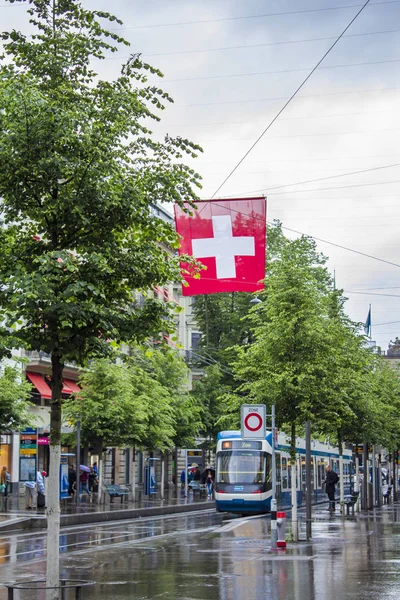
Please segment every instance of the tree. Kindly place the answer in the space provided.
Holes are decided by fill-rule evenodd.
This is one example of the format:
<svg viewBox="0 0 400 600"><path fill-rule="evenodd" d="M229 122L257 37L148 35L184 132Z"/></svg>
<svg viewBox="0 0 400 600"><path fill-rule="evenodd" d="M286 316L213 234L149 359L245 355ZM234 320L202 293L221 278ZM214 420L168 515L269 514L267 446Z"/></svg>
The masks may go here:
<svg viewBox="0 0 400 600"><path fill-rule="evenodd" d="M220 366L216 364L205 368L203 377L199 380L194 382L192 394L201 408L202 415L201 422L201 431L202 435L205 439L204 448L209 451L215 450L217 435L221 428L221 419L223 418L224 410L223 397L231 390L228 385L223 383L224 374L221 370Z"/></svg>
<svg viewBox="0 0 400 600"><path fill-rule="evenodd" d="M198 148L183 138L155 141L143 120L159 119L156 113L171 99L156 85L147 83L147 74L162 75L159 71L142 62L138 55L131 55L114 81L101 81L91 67L91 60L127 44L117 33L104 29L102 22L122 23L109 13L85 10L78 0L30 0L28 10L36 32L30 37L14 30L2 34L4 55L0 68L0 208L5 224L0 231L1 254L0 259L0 322L5 320L1 348L8 350L15 343L52 354L52 384L50 452L51 466L48 499L48 543L47 582L49 586L59 585L58 541L59 531L58 469L60 441L62 376L65 362L73 359L82 365L89 357L110 355L113 344L134 339L139 340L169 329L164 318L168 308L148 297L143 305L138 303L135 290L145 290L179 278L178 260L167 251L177 246L176 234L168 224L152 216L151 205L156 202L192 202L195 196L191 187L198 185L199 176L182 163L184 154L193 156ZM13 341L4 339L10 328L15 332Z"/></svg>
<svg viewBox="0 0 400 600"><path fill-rule="evenodd" d="M326 325L328 313L328 299L332 287L330 278L324 266L326 258L317 253L314 241L304 237L284 244L279 256L270 266L265 291L261 296L263 300L252 313L254 342L248 346L239 348L235 369L238 379L243 382L239 389L246 396L246 400L276 406L277 425L289 424L291 436L292 513L294 539L297 539L296 458L296 429L319 412L332 382L330 374L330 354L333 349L327 336ZM238 414L243 398L237 397L235 408Z"/></svg>
<svg viewBox="0 0 400 600"><path fill-rule="evenodd" d="M32 387L27 381L21 380L19 371L14 367L6 366L0 378L0 428L2 432L19 430L30 425L32 417L29 412L29 398Z"/></svg>

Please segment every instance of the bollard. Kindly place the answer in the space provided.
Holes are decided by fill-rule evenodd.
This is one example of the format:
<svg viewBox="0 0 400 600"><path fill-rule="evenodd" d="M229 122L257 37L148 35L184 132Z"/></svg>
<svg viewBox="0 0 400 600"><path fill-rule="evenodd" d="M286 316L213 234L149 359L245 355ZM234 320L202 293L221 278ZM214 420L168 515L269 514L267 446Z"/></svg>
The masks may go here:
<svg viewBox="0 0 400 600"><path fill-rule="evenodd" d="M277 503L276 499L272 499L271 502L271 548L276 548L277 546Z"/></svg>
<svg viewBox="0 0 400 600"><path fill-rule="evenodd" d="M286 513L284 512L277 512L276 517L277 515L277 526L278 534L277 547L280 548L286 548Z"/></svg>

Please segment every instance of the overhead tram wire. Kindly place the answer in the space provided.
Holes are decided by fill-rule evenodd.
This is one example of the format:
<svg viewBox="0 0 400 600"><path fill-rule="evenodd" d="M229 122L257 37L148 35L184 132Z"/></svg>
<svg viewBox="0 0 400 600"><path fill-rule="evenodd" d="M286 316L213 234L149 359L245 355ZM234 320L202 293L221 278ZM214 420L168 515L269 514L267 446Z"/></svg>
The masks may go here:
<svg viewBox="0 0 400 600"><path fill-rule="evenodd" d="M274 42L244 45L209 48L176 51L172 52L149 53L143 52L142 56L147 58L180 55L199 54L217 52L236 50L260 48L261 47L269 47L285 45L293 45L305 43L310 43L322 41L326 41L335 39L334 35L325 37L315 38L307 38L296 40L289 40ZM343 39L370 36L400 33L400 29L395 29L391 30L385 30L345 35ZM130 56L107 56L104 60L118 60L128 58Z"/></svg>
<svg viewBox="0 0 400 600"><path fill-rule="evenodd" d="M271 71L266 71L241 73L210 75L198 77L181 78L173 79L165 79L166 83L176 82L199 81L205 80L224 79L270 75L298 73L308 71L310 67L302 67L304 68L290 69L283 69ZM400 58L395 58L393 59L388 59L376 61L368 61L357 63L347 63L336 65L322 66L320 70L325 70L356 67L397 63L400 62ZM304 86L305 80L302 85Z"/></svg>
<svg viewBox="0 0 400 600"><path fill-rule="evenodd" d="M332 96L345 96L357 94L378 93L389 91L395 91L400 90L400 86L395 86L391 87L372 88L357 90L349 92L330 92L322 94L308 94L299 96L300 99L321 98ZM287 100L287 96L283 96L279 97L273 97L257 99L224 101L220 102L201 103L183 104L176 104L177 107L187 107L208 106L254 103Z"/></svg>
<svg viewBox="0 0 400 600"><path fill-rule="evenodd" d="M332 40L336 39L335 36L327 36L329 37L311 38L307 38L296 40L289 40L273 42L245 45L211 48L186 50L171 52L155 53L149 54L144 52L143 57L156 57L180 55L207 53L233 50L250 49L264 47L287 45L293 45L298 44ZM394 29L392 30L385 30L370 32L366 32L354 34L350 34L344 37L343 39L367 36L384 35L395 33L399 33L400 29ZM108 57L111 59L117 59L122 57Z"/></svg>
<svg viewBox="0 0 400 600"><path fill-rule="evenodd" d="M309 237L317 241L348 251L386 264L400 268L400 264L390 261L347 247L340 244L336 243L311 235L306 234L297 230L281 225L282 229L301 235ZM268 225L273 227L276 226L274 223L267 222Z"/></svg>
<svg viewBox="0 0 400 600"><path fill-rule="evenodd" d="M366 5L357 4L352 5L321 8L299 10L295 11L289 11L273 13L268 13L253 15L248 15L233 17L227 17L212 19L207 19L192 21L184 21L169 23L154 24L130 26L112 29L111 31L120 31L136 29L158 28L176 26L185 26L195 24L201 24L221 22L267 18L281 16L285 16L333 11L346 10L362 6L362 11ZM371 3L371 6L375 6L399 4L400 0L386 0L384 1Z"/></svg>
<svg viewBox="0 0 400 600"><path fill-rule="evenodd" d="M227 182L259 142L264 136L279 117L314 73L347 31L370 2L370 0L367 0L361 8L331 46L329 48L307 76L285 103L283 106L257 139L251 146L240 160L220 185L214 193L211 198L214 198L219 191Z"/></svg>
<svg viewBox="0 0 400 600"><path fill-rule="evenodd" d="M327 119L341 117L368 116L381 114L396 113L400 113L400 107L391 109L346 113L333 113L327 114L292 117L286 117L281 119L281 121L303 121L319 119ZM225 126L228 125L251 125L265 123L266 119L254 121L250 120L242 121L230 121L208 122L184 123L185 124L175 123L159 126L157 127L163 129L177 127L175 128L190 127L213 127L219 125Z"/></svg>
<svg viewBox="0 0 400 600"><path fill-rule="evenodd" d="M333 179L341 178L346 176L366 173L390 168L399 167L400 163L393 163L395 164L386 165L345 173L338 174L325 177L285 184L268 188L264 188L250 191L248 192L244 192L244 194L252 194L261 192L265 192L266 194L270 195L270 191L298 185L303 185L311 183ZM287 193L305 192L314 190L294 190L294 192L290 191ZM334 188L324 188L327 189L341 189L334 186ZM366 185L376 185L372 183L373 184L363 184ZM358 184L354 184L355 188ZM227 196L226 199L230 199ZM378 182L381 184L383 182Z"/></svg>

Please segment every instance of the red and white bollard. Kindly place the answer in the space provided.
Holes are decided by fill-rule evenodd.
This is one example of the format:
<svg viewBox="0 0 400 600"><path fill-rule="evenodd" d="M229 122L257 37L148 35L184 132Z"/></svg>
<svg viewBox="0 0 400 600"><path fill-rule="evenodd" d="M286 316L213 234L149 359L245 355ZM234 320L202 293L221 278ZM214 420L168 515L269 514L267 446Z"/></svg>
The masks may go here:
<svg viewBox="0 0 400 600"><path fill-rule="evenodd" d="M278 512L276 513L277 519L277 528L278 532L277 547L280 548L286 548L286 513L284 512Z"/></svg>

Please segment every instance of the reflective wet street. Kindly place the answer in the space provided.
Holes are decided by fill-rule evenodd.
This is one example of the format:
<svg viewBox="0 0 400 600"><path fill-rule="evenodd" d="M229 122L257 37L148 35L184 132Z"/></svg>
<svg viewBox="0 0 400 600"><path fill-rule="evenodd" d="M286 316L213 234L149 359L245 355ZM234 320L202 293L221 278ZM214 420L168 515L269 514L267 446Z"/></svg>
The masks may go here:
<svg viewBox="0 0 400 600"><path fill-rule="evenodd" d="M268 518L224 519L214 511L116 522L105 525L87 525L64 530L60 540L62 575L69 578L96 580L97 586L83 590L83 599L107 599L120 600L131 598L139 600L161 598L169 600L285 600L363 600L367 599L394 600L400 598L400 505L390 505L376 510L374 514L342 518L338 514L332 517L321 508L314 512L313 537L311 542L288 543L287 551L271 551L269 533L270 523ZM1 582L41 577L45 571L45 535L41 532L2 536L0 544L0 578ZM7 598L5 589L0 591L0 600ZM302 524L301 537L305 537Z"/></svg>

